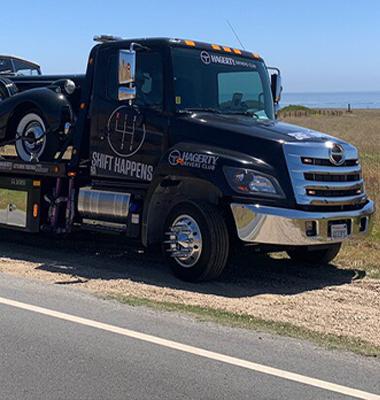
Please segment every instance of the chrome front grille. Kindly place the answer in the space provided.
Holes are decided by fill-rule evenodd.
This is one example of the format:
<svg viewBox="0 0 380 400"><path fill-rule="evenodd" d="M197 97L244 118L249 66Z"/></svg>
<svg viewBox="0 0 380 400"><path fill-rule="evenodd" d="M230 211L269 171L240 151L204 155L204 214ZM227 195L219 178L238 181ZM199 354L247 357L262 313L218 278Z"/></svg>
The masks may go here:
<svg viewBox="0 0 380 400"><path fill-rule="evenodd" d="M357 149L353 146L349 144L341 144L344 150L345 156L345 161L339 166L333 164L330 159L329 148L329 143L318 142L300 142L298 143L288 143L284 144L284 150L289 172L293 187L296 201L299 205L306 206L343 206L358 205L365 202L367 198L365 193L361 167L359 162Z"/></svg>

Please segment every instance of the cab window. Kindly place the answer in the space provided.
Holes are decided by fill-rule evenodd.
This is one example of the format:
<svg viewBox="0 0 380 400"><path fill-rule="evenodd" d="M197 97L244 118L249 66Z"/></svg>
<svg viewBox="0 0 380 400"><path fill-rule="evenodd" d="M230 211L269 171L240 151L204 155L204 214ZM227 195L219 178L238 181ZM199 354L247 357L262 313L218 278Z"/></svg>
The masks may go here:
<svg viewBox="0 0 380 400"><path fill-rule="evenodd" d="M163 67L161 55L158 53L152 53L137 53L136 70L136 87L137 93L135 103L140 106L158 109L162 109L163 101Z"/></svg>

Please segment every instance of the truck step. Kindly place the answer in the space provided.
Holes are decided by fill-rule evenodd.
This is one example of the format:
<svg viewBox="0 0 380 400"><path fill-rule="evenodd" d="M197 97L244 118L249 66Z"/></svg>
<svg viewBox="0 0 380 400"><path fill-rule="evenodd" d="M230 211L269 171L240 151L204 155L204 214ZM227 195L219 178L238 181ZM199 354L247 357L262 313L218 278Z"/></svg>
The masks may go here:
<svg viewBox="0 0 380 400"><path fill-rule="evenodd" d="M122 233L126 233L127 231L127 225L125 224L106 221L97 220L91 219L83 219L81 226L81 229L91 230L92 231L107 232Z"/></svg>

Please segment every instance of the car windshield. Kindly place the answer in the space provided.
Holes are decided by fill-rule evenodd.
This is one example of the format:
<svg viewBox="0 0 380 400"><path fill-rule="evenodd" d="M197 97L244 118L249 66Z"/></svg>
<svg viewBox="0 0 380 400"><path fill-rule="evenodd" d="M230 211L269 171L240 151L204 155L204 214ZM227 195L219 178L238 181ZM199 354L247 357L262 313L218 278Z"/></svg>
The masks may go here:
<svg viewBox="0 0 380 400"><path fill-rule="evenodd" d="M23 60L14 59L13 63L15 69L15 73L20 76L39 75L39 67L38 67L33 64Z"/></svg>
<svg viewBox="0 0 380 400"><path fill-rule="evenodd" d="M239 114L249 116L258 119L274 119L273 100L267 70L263 62L256 60L238 56L221 53L195 49L173 48L172 53L175 90L175 100L177 111L195 110L229 114Z"/></svg>

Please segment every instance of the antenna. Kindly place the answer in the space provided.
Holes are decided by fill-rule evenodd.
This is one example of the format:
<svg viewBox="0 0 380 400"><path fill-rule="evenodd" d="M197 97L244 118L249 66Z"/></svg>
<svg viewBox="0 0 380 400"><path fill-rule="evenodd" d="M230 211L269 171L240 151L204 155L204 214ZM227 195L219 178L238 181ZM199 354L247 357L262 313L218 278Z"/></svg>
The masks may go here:
<svg viewBox="0 0 380 400"><path fill-rule="evenodd" d="M235 30L229 20L226 20L226 21L234 35L240 44L243 49L245 50L245 46L244 46Z"/></svg>

